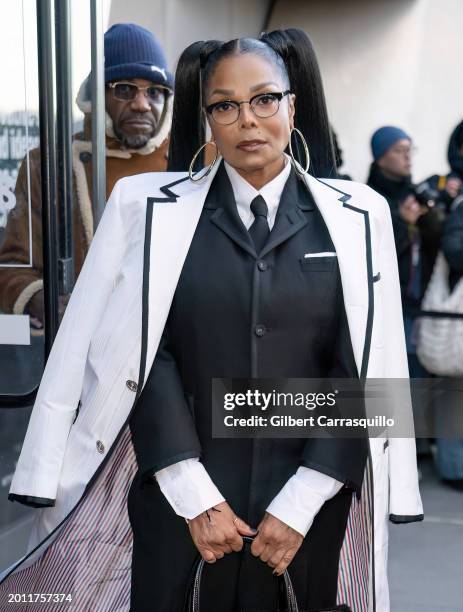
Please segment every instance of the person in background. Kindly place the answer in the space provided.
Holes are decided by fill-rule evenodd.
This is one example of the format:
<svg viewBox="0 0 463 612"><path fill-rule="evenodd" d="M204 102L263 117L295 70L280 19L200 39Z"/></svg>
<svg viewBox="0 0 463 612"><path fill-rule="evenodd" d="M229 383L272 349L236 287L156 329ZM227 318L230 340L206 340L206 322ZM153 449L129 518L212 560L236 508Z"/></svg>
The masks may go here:
<svg viewBox="0 0 463 612"><path fill-rule="evenodd" d="M421 185L428 190L431 191L439 209L445 218L458 207L463 201L463 120L455 128L450 136L448 148L448 159L450 167L450 172L445 175L435 174L424 181Z"/></svg>
<svg viewBox="0 0 463 612"><path fill-rule="evenodd" d="M384 126L375 131L371 140L371 147L373 158L367 184L386 198L391 210L398 261L409 367L411 378L424 377L428 375L416 357L416 330L414 324L427 285L430 279L442 236L442 220L437 210L418 193L412 182L412 139L404 130L393 126Z"/></svg>
<svg viewBox="0 0 463 612"><path fill-rule="evenodd" d="M449 288L452 292L463 276L463 203L460 203L457 207L449 216L445 225L442 243L442 250L449 265ZM453 438L442 438L436 437L436 446L435 465L440 478L448 485L463 492L463 439ZM442 420L443 416L437 412L437 418ZM459 394L457 401L461 400Z"/></svg>
<svg viewBox="0 0 463 612"><path fill-rule="evenodd" d="M166 170L168 142L171 123L173 77L168 70L163 50L150 31L131 23L113 25L106 33L104 39L106 98L106 194L107 198L120 178L141 173ZM16 205L9 217L0 254L0 264L30 264L28 193L30 185L32 234L32 267L0 267L0 310L6 313L31 315L31 327L42 330L44 317L42 233L42 209L40 151L37 147L29 152L30 183L26 160L21 164L15 189ZM75 135L73 145L73 174L74 182L73 215L74 270L77 279L92 240L95 226L93 204L91 200L92 188L91 97L89 77L80 88L76 103L84 114L83 131ZM60 296L61 315L67 301L66 296Z"/></svg>
<svg viewBox="0 0 463 612"><path fill-rule="evenodd" d="M401 129L393 126L384 126L375 131L371 139L371 149L373 157L367 184L387 199L392 212L398 212L399 204L404 201L410 193L411 179L411 173L412 141L409 135Z"/></svg>

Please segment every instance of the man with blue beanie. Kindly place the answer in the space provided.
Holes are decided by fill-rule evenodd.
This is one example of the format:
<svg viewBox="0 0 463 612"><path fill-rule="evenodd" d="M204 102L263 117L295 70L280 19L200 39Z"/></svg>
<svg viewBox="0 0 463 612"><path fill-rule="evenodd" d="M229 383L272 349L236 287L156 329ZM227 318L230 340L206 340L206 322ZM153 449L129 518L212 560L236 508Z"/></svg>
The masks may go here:
<svg viewBox="0 0 463 612"><path fill-rule="evenodd" d="M163 50L151 32L140 26L128 23L113 25L104 36L106 99L106 198L110 193L119 178L141 173L167 170L168 137L171 125L173 77L169 71ZM9 218L5 232L5 237L0 253L0 263L5 264L23 264L23 267L0 267L0 309L7 313L30 314L33 327L40 333L43 327L43 257L42 250L40 149L29 151L30 184L32 212L32 267L25 267L30 262L29 242L28 167L24 161L19 171L15 192L16 204ZM94 218L91 198L92 187L91 99L90 80L88 77L81 86L77 98L77 104L84 114L83 132L75 135L73 145L74 193L73 203L74 269L76 279L80 271L94 233Z"/></svg>
<svg viewBox="0 0 463 612"><path fill-rule="evenodd" d="M371 140L371 149L374 159L371 165L368 181L368 185L385 197L390 206L398 261L410 377L424 377L428 374L416 357L416 343L417 331L415 325L416 316L420 309L423 296L432 273L442 234L442 222L437 210L418 201L411 177L412 138L401 128L386 125L375 131Z"/></svg>
<svg viewBox="0 0 463 612"><path fill-rule="evenodd" d="M371 149L374 161L371 166L368 181L369 185L388 199L396 200L408 193L411 180L411 161L412 141L406 132L400 128L392 126L384 126L375 131L371 139Z"/></svg>

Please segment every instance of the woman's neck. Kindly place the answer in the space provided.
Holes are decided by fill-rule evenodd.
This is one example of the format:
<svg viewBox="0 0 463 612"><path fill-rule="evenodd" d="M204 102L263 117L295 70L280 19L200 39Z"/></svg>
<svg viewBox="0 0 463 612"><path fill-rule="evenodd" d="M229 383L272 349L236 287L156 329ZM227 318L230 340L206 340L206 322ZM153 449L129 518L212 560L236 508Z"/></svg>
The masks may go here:
<svg viewBox="0 0 463 612"><path fill-rule="evenodd" d="M286 164L286 158L283 156L261 168L250 170L246 170L241 168L235 167L235 169L238 173L243 178L257 190L259 190L265 185L274 179L284 168Z"/></svg>

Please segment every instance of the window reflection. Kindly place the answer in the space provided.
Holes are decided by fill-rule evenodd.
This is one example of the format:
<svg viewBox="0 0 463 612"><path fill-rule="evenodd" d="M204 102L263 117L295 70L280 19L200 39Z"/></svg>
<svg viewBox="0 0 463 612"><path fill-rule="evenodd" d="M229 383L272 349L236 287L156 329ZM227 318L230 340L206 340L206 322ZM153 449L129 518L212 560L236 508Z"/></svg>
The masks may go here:
<svg viewBox="0 0 463 612"><path fill-rule="evenodd" d="M41 242L42 231L40 209L40 175L33 181L40 169L37 64L36 8L34 0L23 0L2 6L2 19L0 23L0 52L3 58L0 70L3 94L0 100L0 395L24 395L36 387L43 369L43 326L29 318L29 306L34 296L38 307L43 300L41 273L34 270L34 259ZM30 338L30 345L24 345L24 337ZM37 208L34 214L33 198Z"/></svg>

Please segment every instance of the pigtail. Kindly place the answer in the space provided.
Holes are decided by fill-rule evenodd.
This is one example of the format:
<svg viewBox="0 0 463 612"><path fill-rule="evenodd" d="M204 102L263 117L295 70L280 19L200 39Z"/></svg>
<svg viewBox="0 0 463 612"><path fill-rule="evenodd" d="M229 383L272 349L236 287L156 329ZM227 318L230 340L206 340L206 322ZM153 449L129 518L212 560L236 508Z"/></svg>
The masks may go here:
<svg viewBox="0 0 463 612"><path fill-rule="evenodd" d="M296 95L295 108L295 126L303 133L308 145L311 159L310 173L316 176L323 177L336 176L335 159L322 80L319 67L314 48L310 39L304 31L295 27L283 30L276 30L269 33L263 33L260 38L277 52L284 60L288 73L292 92ZM299 162L305 164L304 152L295 136L292 143Z"/></svg>
<svg viewBox="0 0 463 612"><path fill-rule="evenodd" d="M205 122L202 110L202 87L201 76L209 55L215 51L222 44L218 41L198 41L190 45L184 50L179 59L175 76L174 100L172 125L169 148L168 171L187 171L194 154L205 141ZM204 151L196 159L195 170L199 170L204 164Z"/></svg>

